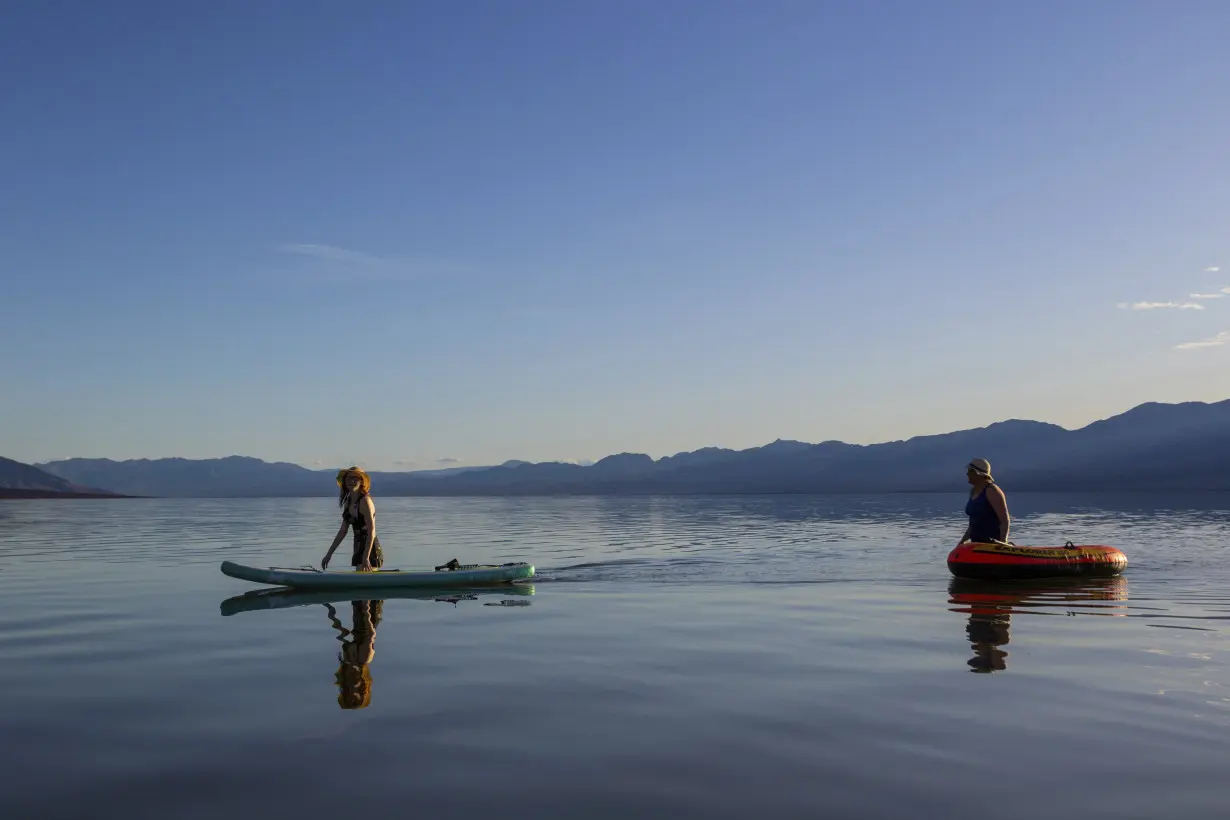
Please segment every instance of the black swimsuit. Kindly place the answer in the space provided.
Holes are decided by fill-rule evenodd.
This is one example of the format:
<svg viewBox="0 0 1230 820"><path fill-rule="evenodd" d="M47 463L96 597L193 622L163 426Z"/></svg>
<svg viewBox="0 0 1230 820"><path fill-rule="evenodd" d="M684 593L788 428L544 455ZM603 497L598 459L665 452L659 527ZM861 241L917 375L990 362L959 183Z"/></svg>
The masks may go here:
<svg viewBox="0 0 1230 820"><path fill-rule="evenodd" d="M343 510L343 520L351 526L354 532L352 566L359 566L367 543L367 529L366 521L360 512L355 518L350 515L351 505L348 501ZM383 566L383 554L378 536L375 536L369 561L373 568ZM366 493L357 497L356 508L366 497Z"/></svg>

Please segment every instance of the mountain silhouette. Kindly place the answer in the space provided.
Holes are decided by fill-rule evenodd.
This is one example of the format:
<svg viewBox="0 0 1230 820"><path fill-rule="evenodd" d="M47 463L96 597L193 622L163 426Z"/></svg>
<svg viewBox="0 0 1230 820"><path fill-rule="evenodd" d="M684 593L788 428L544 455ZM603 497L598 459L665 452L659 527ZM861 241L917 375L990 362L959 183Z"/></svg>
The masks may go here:
<svg viewBox="0 0 1230 820"><path fill-rule="evenodd" d="M114 497L114 493L76 484L61 477L27 464L0 456L0 498L88 497Z"/></svg>
<svg viewBox="0 0 1230 820"><path fill-rule="evenodd" d="M709 447L657 459L641 453L614 453L587 467L569 463L510 461L500 465L419 472L372 472L374 492L381 495L461 495L946 492L965 487L964 467L972 457L989 458L998 481L1011 491L1105 491L1230 490L1230 400L1213 403L1143 404L1121 414L1072 430L1044 422L1013 419L978 428L868 445L828 441L815 444L782 440L743 450ZM36 466L69 482L135 495L190 496L321 496L335 493L334 470L311 470L298 465L236 456L204 460L171 459L119 461L100 459L70 459Z"/></svg>

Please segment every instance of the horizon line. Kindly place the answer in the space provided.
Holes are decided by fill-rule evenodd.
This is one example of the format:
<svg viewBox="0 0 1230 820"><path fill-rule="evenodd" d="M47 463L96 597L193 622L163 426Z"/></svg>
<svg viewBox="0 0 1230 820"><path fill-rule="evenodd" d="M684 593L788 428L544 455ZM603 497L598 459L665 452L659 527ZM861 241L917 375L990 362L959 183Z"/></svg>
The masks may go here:
<svg viewBox="0 0 1230 820"><path fill-rule="evenodd" d="M814 442L777 438L765 444L742 448L733 448L716 445L708 445L692 450L682 450L656 458L642 452L627 450L609 453L599 458L570 460L550 459L539 461L517 458L512 458L493 463L460 464L452 467L427 467L411 470L373 469L369 472L408 474L449 470L491 469L513 462L521 464L570 464L580 467L592 466L602 460L619 456L646 456L656 463L672 457L708 449L726 450L733 453L762 449L777 443L798 444L814 447L826 444L836 444L859 448L878 446L989 429L999 425L1014 423L1033 424L1054 427L1065 432L1075 432L1144 407L1154 405L1172 407L1191 405L1212 406L1230 402L1230 398L1213 401L1190 400L1173 402L1151 401L1142 402L1112 415L1099 418L1077 427L1068 428L1055 423L1023 418L1006 418L980 426L860 444L831 439ZM29 462L11 461L35 468L74 460L103 461L122 463L137 461L216 461L238 458L259 461L265 464L284 464L315 472L343 469L352 465L328 466L310 466L296 461L272 460L232 452L230 455L192 458L183 456L137 457L122 459L103 457L74 456ZM577 461L590 461L582 465Z"/></svg>

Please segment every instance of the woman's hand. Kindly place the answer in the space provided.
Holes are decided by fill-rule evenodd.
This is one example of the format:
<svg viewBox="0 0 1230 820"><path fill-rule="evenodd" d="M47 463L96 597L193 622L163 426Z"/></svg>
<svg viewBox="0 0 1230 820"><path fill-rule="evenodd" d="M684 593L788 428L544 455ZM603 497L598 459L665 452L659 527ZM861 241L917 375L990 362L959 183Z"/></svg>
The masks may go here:
<svg viewBox="0 0 1230 820"><path fill-rule="evenodd" d="M350 525L344 519L336 535L334 540L328 550L321 563L322 570L327 568L329 562L332 556L340 544L349 529Z"/></svg>
<svg viewBox="0 0 1230 820"><path fill-rule="evenodd" d="M374 570L369 560L363 560L358 567L358 571L365 572L370 572Z"/></svg>

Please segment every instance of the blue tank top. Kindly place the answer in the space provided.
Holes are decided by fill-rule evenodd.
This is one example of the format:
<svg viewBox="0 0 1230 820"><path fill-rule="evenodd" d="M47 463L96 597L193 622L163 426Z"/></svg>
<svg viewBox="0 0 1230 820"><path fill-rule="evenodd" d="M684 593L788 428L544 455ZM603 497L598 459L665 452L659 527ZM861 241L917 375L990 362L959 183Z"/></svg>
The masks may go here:
<svg viewBox="0 0 1230 820"><path fill-rule="evenodd" d="M1000 522L995 510L986 497L986 487L978 495L970 499L966 504L965 511L970 520L969 539L975 542L986 543L1000 538Z"/></svg>

